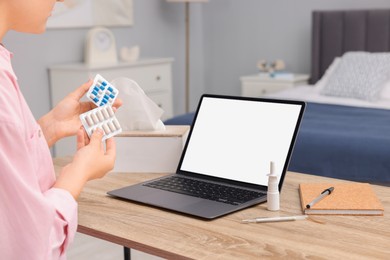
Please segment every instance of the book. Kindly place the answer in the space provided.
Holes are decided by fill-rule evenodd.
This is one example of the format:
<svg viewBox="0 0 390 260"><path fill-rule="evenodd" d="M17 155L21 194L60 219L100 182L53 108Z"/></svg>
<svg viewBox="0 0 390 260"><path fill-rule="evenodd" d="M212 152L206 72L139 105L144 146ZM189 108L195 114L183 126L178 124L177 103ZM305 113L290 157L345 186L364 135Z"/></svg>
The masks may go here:
<svg viewBox="0 0 390 260"><path fill-rule="evenodd" d="M384 209L382 204L374 192L370 184L366 183L300 183L299 190L302 209L305 214L315 214L322 215L320 214L341 215L383 215ZM308 204L320 195L325 190L330 187L334 187L333 192L316 203L308 209L306 206Z"/></svg>

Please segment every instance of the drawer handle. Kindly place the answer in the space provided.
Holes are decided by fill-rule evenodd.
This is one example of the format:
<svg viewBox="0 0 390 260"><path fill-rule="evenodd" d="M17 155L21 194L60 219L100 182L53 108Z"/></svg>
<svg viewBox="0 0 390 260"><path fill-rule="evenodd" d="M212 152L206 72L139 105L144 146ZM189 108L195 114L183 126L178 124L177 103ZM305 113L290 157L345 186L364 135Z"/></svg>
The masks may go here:
<svg viewBox="0 0 390 260"><path fill-rule="evenodd" d="M161 76L157 75L159 76L156 76L156 81L160 81L161 80Z"/></svg>

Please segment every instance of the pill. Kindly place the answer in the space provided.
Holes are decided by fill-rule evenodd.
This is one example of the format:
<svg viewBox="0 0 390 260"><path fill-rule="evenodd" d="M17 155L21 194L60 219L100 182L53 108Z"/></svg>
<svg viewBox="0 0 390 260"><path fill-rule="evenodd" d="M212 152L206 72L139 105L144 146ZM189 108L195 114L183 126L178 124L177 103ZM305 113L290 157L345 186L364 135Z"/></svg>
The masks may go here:
<svg viewBox="0 0 390 260"><path fill-rule="evenodd" d="M94 123L99 123L99 121L97 117L94 113L91 113L91 116Z"/></svg>
<svg viewBox="0 0 390 260"><path fill-rule="evenodd" d="M109 115L106 109L102 109L102 113L103 113L105 119L108 119L109 117Z"/></svg>
<svg viewBox="0 0 390 260"><path fill-rule="evenodd" d="M103 115L102 115L101 111L97 111L96 113L99 120L99 121L103 121L104 119Z"/></svg>
<svg viewBox="0 0 390 260"><path fill-rule="evenodd" d="M106 125L108 124L104 124L102 125L104 130L106 134L109 134L111 132L108 126Z"/></svg>
<svg viewBox="0 0 390 260"><path fill-rule="evenodd" d="M118 95L119 91L99 74L97 74L94 79L94 83L90 89L89 90L87 95L86 95L89 100L93 102L96 106L103 106L107 104L113 104L115 99Z"/></svg>
<svg viewBox="0 0 390 260"><path fill-rule="evenodd" d="M111 131L115 131L116 129L114 125L113 126L112 122L108 122L107 124L111 130Z"/></svg>
<svg viewBox="0 0 390 260"><path fill-rule="evenodd" d="M85 117L86 123L87 121L88 126L92 126L93 124L93 123L89 115L86 115Z"/></svg>
<svg viewBox="0 0 390 260"><path fill-rule="evenodd" d="M107 110L107 111L111 118L112 117L114 116L114 113L110 105L109 107L108 105Z"/></svg>
<svg viewBox="0 0 390 260"><path fill-rule="evenodd" d="M115 117L112 122L113 122L116 128L116 129L120 129L120 125L117 119Z"/></svg>
<svg viewBox="0 0 390 260"><path fill-rule="evenodd" d="M109 128L109 126L108 128L106 124L101 125L103 126L103 131L104 129L105 134L109 134L111 132Z"/></svg>

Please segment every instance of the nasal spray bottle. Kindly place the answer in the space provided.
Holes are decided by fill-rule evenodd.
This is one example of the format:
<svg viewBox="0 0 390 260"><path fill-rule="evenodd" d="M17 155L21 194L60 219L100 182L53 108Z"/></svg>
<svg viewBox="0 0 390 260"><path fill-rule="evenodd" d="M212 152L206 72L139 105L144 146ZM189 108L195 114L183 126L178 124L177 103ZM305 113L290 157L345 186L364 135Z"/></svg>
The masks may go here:
<svg viewBox="0 0 390 260"><path fill-rule="evenodd" d="M280 202L278 186L278 178L276 172L275 174L274 166L274 162L270 161L270 174L266 175L268 176L268 181L267 200L267 209L271 211L278 211L280 208Z"/></svg>

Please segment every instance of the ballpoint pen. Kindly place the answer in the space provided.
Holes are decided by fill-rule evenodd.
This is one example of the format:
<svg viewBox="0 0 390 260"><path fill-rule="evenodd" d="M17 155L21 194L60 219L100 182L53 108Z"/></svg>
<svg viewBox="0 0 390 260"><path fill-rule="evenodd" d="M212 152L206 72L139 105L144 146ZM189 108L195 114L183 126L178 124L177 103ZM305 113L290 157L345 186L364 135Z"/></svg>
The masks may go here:
<svg viewBox="0 0 390 260"><path fill-rule="evenodd" d="M248 219L242 220L242 223L258 223L275 222L290 221L301 220L305 219L309 216L305 215L298 215L296 216L290 216L274 217L256 218L252 219Z"/></svg>
<svg viewBox="0 0 390 260"><path fill-rule="evenodd" d="M307 209L309 209L316 203L321 200L326 196L331 194L333 192L334 188L335 187L332 187L325 189L321 194L308 204L306 206Z"/></svg>

